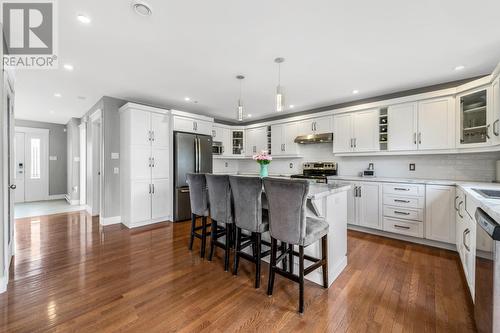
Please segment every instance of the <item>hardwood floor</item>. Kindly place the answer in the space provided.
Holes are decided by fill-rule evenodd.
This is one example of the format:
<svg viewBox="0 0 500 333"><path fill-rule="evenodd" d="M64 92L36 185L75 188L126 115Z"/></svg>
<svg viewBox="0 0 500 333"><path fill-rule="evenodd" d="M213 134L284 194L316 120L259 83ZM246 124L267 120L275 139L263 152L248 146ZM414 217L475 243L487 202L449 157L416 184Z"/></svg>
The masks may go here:
<svg viewBox="0 0 500 333"><path fill-rule="evenodd" d="M7 292L0 296L0 331L5 332L33 332L46 331L69 332L193 332L274 331L389 332L474 332L471 307L457 254L451 252L355 232L348 232L348 267L328 291L307 281L305 289L305 316L297 313L298 285L280 277L276 278L274 296L269 299L266 294L268 265L263 265L263 278L260 290L254 290L254 266L243 259L237 278L223 271L222 251L218 251L213 263L199 259L199 241L195 242L194 253L188 251L189 222L177 224L164 223L131 231L120 225L101 227L84 212L80 212L17 220L16 225L16 256L11 269L11 280Z"/></svg>

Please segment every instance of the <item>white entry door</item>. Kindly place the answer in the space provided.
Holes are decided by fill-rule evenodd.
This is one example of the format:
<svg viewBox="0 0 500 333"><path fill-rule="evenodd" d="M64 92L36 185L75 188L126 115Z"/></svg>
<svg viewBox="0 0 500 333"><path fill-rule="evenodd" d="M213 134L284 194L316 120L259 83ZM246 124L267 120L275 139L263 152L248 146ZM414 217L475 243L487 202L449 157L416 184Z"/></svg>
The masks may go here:
<svg viewBox="0 0 500 333"><path fill-rule="evenodd" d="M24 140L24 161L21 174L21 170L19 162L22 158L19 156L23 153L19 143L16 142L16 184L24 184L23 188L16 192L16 202L20 202L23 197L25 202L49 200L49 186L48 157L49 151L48 147L49 135L49 131L45 129L31 128L26 128L16 127L16 140L20 141ZM23 192L24 187L24 195L18 192Z"/></svg>
<svg viewBox="0 0 500 333"><path fill-rule="evenodd" d="M15 192L15 203L25 202L25 164L25 133L21 132L16 132L15 137L15 183L16 187Z"/></svg>

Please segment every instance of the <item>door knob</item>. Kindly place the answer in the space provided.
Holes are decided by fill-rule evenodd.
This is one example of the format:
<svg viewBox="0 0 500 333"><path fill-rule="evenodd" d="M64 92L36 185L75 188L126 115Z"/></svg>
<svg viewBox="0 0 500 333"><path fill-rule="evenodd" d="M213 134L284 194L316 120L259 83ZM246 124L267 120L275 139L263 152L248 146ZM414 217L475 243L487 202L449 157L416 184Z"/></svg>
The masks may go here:
<svg viewBox="0 0 500 333"><path fill-rule="evenodd" d="M13 190L14 190L18 187L14 184L13 184L8 187Z"/></svg>

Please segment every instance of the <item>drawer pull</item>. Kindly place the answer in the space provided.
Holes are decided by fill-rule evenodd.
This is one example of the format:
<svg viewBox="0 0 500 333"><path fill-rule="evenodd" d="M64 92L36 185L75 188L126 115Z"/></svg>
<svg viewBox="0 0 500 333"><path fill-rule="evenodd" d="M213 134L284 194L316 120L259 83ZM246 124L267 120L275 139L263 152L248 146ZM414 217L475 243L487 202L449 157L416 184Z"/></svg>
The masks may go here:
<svg viewBox="0 0 500 333"><path fill-rule="evenodd" d="M394 211L395 214L404 215L410 215L410 213L408 212Z"/></svg>
<svg viewBox="0 0 500 333"><path fill-rule="evenodd" d="M405 203L410 203L410 201L408 200L394 199L394 202Z"/></svg>
<svg viewBox="0 0 500 333"><path fill-rule="evenodd" d="M408 230L411 228L407 226L394 225L395 228L403 229Z"/></svg>
<svg viewBox="0 0 500 333"><path fill-rule="evenodd" d="M394 190L399 191L410 191L410 189L408 188L403 188L395 187Z"/></svg>

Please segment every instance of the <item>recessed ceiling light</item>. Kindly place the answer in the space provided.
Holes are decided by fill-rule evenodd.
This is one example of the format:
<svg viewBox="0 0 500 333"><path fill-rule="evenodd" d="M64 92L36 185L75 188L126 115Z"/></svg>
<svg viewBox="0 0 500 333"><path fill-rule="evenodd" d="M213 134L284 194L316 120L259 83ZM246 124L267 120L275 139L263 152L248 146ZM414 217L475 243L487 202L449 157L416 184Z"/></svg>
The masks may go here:
<svg viewBox="0 0 500 333"><path fill-rule="evenodd" d="M185 97L184 100L186 101L190 101L190 98L189 97Z"/></svg>
<svg viewBox="0 0 500 333"><path fill-rule="evenodd" d="M151 6L143 1L135 0L132 3L132 7L137 14L143 16L148 16L152 15L152 11Z"/></svg>
<svg viewBox="0 0 500 333"><path fill-rule="evenodd" d="M82 14L80 14L78 15L77 16L78 21L82 22L80 23L88 24L92 21L91 20L88 16Z"/></svg>
<svg viewBox="0 0 500 333"><path fill-rule="evenodd" d="M64 69L68 71L72 71L74 70L74 66L70 64L64 64Z"/></svg>
<svg viewBox="0 0 500 333"><path fill-rule="evenodd" d="M55 97L59 98L63 96L59 93L55 93L54 96Z"/></svg>
<svg viewBox="0 0 500 333"><path fill-rule="evenodd" d="M352 94L358 94L359 92L359 90L354 90L353 89Z"/></svg>
<svg viewBox="0 0 500 333"><path fill-rule="evenodd" d="M294 105L289 105L289 108L293 109L294 107Z"/></svg>
<svg viewBox="0 0 500 333"><path fill-rule="evenodd" d="M466 68L464 67L466 66L460 65L457 66L453 69L456 71L460 71Z"/></svg>
<svg viewBox="0 0 500 333"><path fill-rule="evenodd" d="M248 118L252 118L252 114L248 114L247 116Z"/></svg>

